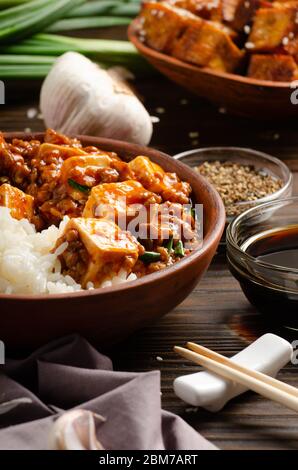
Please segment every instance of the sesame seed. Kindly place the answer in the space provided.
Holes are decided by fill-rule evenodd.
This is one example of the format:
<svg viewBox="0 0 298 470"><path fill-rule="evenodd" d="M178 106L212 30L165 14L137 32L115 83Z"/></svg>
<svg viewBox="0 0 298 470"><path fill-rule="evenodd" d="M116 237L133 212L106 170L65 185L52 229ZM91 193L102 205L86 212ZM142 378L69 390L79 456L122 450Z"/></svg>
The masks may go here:
<svg viewBox="0 0 298 470"><path fill-rule="evenodd" d="M251 27L249 25L245 25L244 28L243 27L245 33L248 34L250 33L251 29Z"/></svg>
<svg viewBox="0 0 298 470"><path fill-rule="evenodd" d="M288 37L284 37L282 40L282 44L286 46L289 42L289 38Z"/></svg>
<svg viewBox="0 0 298 470"><path fill-rule="evenodd" d="M164 361L162 360L164 359L160 356L156 356L156 360L160 362Z"/></svg>
<svg viewBox="0 0 298 470"><path fill-rule="evenodd" d="M156 110L157 113L160 114L164 114L165 113L165 109L162 107L157 107Z"/></svg>
<svg viewBox="0 0 298 470"><path fill-rule="evenodd" d="M185 409L185 412L188 413L196 413L198 411L198 407L189 407Z"/></svg>
<svg viewBox="0 0 298 470"><path fill-rule="evenodd" d="M39 111L35 108L29 108L27 111L27 118L29 119L33 119L37 116L38 112Z"/></svg>
<svg viewBox="0 0 298 470"><path fill-rule="evenodd" d="M218 191L224 203L226 210L228 216L235 216L250 207L247 205L239 206L239 203L254 201L264 197L277 191L282 187L282 180L272 175L264 169L261 170L249 165L244 165L229 161L207 161L196 167L195 170L207 179Z"/></svg>
<svg viewBox="0 0 298 470"><path fill-rule="evenodd" d="M159 123L160 122L160 118L156 116L150 116L151 122L154 123Z"/></svg>
<svg viewBox="0 0 298 470"><path fill-rule="evenodd" d="M181 105L187 105L188 104L188 100L186 99L181 99L180 102Z"/></svg>
<svg viewBox="0 0 298 470"><path fill-rule="evenodd" d="M245 47L248 49L253 49L255 46L255 44L251 42L249 42L249 41L245 43Z"/></svg>
<svg viewBox="0 0 298 470"><path fill-rule="evenodd" d="M226 114L227 113L227 109L224 107L220 107L218 110L219 113L222 114Z"/></svg>
<svg viewBox="0 0 298 470"><path fill-rule="evenodd" d="M189 137L193 139L198 137L199 136L199 132L195 131L191 132L189 132Z"/></svg>

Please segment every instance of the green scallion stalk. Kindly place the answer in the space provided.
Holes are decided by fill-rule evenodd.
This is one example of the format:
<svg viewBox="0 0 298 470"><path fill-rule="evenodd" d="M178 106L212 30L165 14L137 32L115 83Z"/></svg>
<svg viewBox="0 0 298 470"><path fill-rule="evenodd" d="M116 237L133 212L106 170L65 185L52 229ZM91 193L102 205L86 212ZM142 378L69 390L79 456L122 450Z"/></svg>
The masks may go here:
<svg viewBox="0 0 298 470"><path fill-rule="evenodd" d="M43 79L49 72L51 68L51 65L27 65L22 64L20 65L0 65L0 79L13 79L17 80L22 79Z"/></svg>
<svg viewBox="0 0 298 470"><path fill-rule="evenodd" d="M26 66L31 65L53 65L54 61L55 61L55 57L51 56L47 56L17 55L13 55L3 54L5 55L0 55L0 65L17 65L15 66L24 65Z"/></svg>
<svg viewBox="0 0 298 470"><path fill-rule="evenodd" d="M34 0L27 4L0 12L0 43L11 42L16 42L18 39L26 37L43 30L48 26L65 15L68 10L72 7L82 4L85 0L50 0L50 4L48 0ZM12 10L18 10L18 20L12 24L10 23L11 19L7 18L7 15L12 14ZM27 9L25 10L23 17L19 10L23 8ZM36 7L33 13L31 7L31 6L33 3ZM2 28L2 23L1 18L4 22L4 26ZM7 22L5 27L5 22L4 15ZM40 3L39 7L36 6L37 3Z"/></svg>
<svg viewBox="0 0 298 470"><path fill-rule="evenodd" d="M124 0L93 0L92 2L88 2L76 8L71 10L66 16L67 18L80 17L80 18L84 17L88 17L102 14L106 14L109 11L114 7L121 3Z"/></svg>
<svg viewBox="0 0 298 470"><path fill-rule="evenodd" d="M128 68L136 73L149 75L153 73L153 69L138 53L134 46L127 41L108 40L100 39L84 39L67 37L51 34L38 34L33 37L12 45L8 45L0 47L0 54L40 55L53 56L58 56L70 51L78 52L101 64L106 66L121 65Z"/></svg>
<svg viewBox="0 0 298 470"><path fill-rule="evenodd" d="M139 14L140 10L140 4L136 2L135 3L121 4L118 5L111 9L112 10L108 13L111 15L118 16L124 16L133 18Z"/></svg>
<svg viewBox="0 0 298 470"><path fill-rule="evenodd" d="M0 11L0 20L1 22L12 18L16 20L17 19L21 16L23 15L27 15L29 11L28 8L30 8L30 12L32 12L32 13L41 8L45 5L50 3L50 0L30 0L25 3L23 2L11 7L6 9L7 10Z"/></svg>
<svg viewBox="0 0 298 470"><path fill-rule="evenodd" d="M27 3L32 0L0 0L0 10L5 9L6 9L21 5L25 3Z"/></svg>
<svg viewBox="0 0 298 470"><path fill-rule="evenodd" d="M122 25L127 25L131 23L131 18L111 16L101 16L97 17L70 18L57 21L45 30L48 32L58 32L80 30L85 29L100 28L117 26Z"/></svg>
<svg viewBox="0 0 298 470"><path fill-rule="evenodd" d="M50 5L51 0L35 0L32 6L29 11L29 3L26 8L22 7L11 8L0 12L0 30L1 32L10 28L14 28L18 24L23 23L29 19L34 15L35 15L48 5Z"/></svg>
<svg viewBox="0 0 298 470"><path fill-rule="evenodd" d="M16 44L6 46L2 48L2 52L16 54L26 54L55 55L57 56L68 51L74 51L84 53L89 56L93 56L99 58L107 58L113 56L130 57L139 58L139 54L135 48L130 42L126 41L95 39L86 39L66 37L57 35L47 34L39 34Z"/></svg>

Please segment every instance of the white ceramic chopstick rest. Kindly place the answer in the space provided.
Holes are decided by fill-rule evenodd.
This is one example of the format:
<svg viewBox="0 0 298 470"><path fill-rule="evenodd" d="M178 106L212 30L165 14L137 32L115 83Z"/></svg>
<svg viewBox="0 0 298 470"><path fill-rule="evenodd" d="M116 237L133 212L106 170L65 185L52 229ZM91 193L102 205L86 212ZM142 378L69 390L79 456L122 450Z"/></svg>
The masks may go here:
<svg viewBox="0 0 298 470"><path fill-rule="evenodd" d="M248 390L243 386L222 378L210 372L203 372L205 371L178 377L174 382L174 390L177 396L187 403L197 407L201 407L214 412L218 411L223 408L228 401L234 397L243 393ZM282 338L276 335L268 333L262 336L246 348L231 358L236 363L271 376L275 377L280 369L284 367L291 359L293 353L293 349L290 343Z"/></svg>

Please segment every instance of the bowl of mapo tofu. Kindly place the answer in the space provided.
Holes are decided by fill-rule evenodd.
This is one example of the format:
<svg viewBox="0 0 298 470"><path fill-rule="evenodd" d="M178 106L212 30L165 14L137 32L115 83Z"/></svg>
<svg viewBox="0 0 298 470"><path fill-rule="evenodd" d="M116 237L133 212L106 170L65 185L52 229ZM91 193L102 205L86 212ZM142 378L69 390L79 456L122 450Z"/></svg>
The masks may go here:
<svg viewBox="0 0 298 470"><path fill-rule="evenodd" d="M269 0L162 0L144 2L139 15L131 24L129 30L129 38L138 49L158 70L177 83L233 113L262 118L271 118L293 116L298 114L294 92L297 86L298 72L298 3L294 0L273 1Z"/></svg>
<svg viewBox="0 0 298 470"><path fill-rule="evenodd" d="M49 129L43 134L0 134L0 273L1 337L7 345L22 348L34 347L56 337L76 332L102 344L115 342L174 308L189 294L209 265L218 245L225 224L225 213L220 197L210 184L183 164L158 151L123 142L84 136L68 137Z"/></svg>

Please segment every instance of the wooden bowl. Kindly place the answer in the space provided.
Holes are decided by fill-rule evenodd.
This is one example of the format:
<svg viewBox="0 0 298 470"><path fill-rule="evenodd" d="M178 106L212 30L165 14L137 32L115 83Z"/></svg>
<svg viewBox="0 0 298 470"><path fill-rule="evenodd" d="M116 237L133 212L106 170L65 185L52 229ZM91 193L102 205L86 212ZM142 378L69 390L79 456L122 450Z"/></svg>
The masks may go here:
<svg viewBox="0 0 298 470"><path fill-rule="evenodd" d="M17 295L0 295L0 338L7 347L21 349L32 349L52 339L73 333L78 333L101 346L117 342L136 330L155 320L172 309L185 299L192 290L208 267L217 247L225 225L225 210L218 194L209 183L184 164L156 150L114 140L83 136L77 136L85 146L96 146L108 151L116 151L126 162L138 155L147 155L167 171L177 173L181 179L189 182L193 189L194 201L204 205L204 240L202 248L183 259L173 266L135 281L109 288L78 292L70 294L25 296ZM43 140L44 134L9 133L4 136L9 140L15 138Z"/></svg>
<svg viewBox="0 0 298 470"><path fill-rule="evenodd" d="M199 96L205 98L219 107L224 107L229 113L261 119L272 119L292 117L298 117L298 105L291 104L291 96L294 90L290 86L290 82L278 82L259 80L235 74L211 71L212 70L187 63L157 51L147 46L139 40L138 33L138 19L135 19L128 28L128 36L130 40L138 50L154 67L171 80L175 82Z"/></svg>

